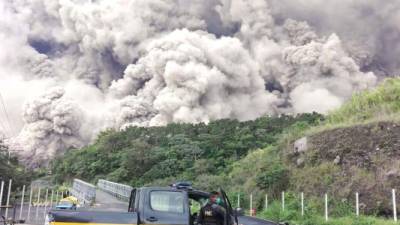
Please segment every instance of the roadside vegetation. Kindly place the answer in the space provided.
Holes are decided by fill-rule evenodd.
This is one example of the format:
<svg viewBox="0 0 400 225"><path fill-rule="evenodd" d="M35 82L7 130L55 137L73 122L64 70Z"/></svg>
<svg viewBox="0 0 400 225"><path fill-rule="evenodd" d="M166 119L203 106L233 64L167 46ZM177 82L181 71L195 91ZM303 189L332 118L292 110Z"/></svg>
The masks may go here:
<svg viewBox="0 0 400 225"><path fill-rule="evenodd" d="M9 157L7 149L7 148L3 143L1 139L0 141L0 180L7 181L10 179L14 179L14 182L16 182L16 184L25 184L29 179L30 175L27 174L24 168L20 165L19 164L17 158L14 156Z"/></svg>
<svg viewBox="0 0 400 225"><path fill-rule="evenodd" d="M17 157L11 155L9 158L7 147L3 143L0 139L0 182L3 181L5 182L4 193L8 192L7 191L7 186L10 179L12 179L13 187L12 191L19 192L18 188L28 183L40 175L31 171L27 171L23 166L18 163ZM2 200L0 196L0 205L5 205L6 197L4 194ZM13 202L13 199L10 201Z"/></svg>
<svg viewBox="0 0 400 225"><path fill-rule="evenodd" d="M267 210L260 211L257 215L258 217L276 221L284 221L292 225L393 225L398 224L393 221L393 218L384 218L373 215L368 216L364 215L356 216L353 206L347 202L339 200L330 200L329 203L330 207L328 220L327 222L324 213L324 204L322 197L319 199L313 198L305 202L305 208L304 215L302 216L299 196L293 193L288 193L285 204L285 211L282 211L282 206L280 201L275 201L270 204Z"/></svg>
<svg viewBox="0 0 400 225"><path fill-rule="evenodd" d="M338 110L332 112L328 115L324 126L335 126L339 125L346 126L363 123L385 120L396 120L400 119L400 78L390 78L385 80L377 87L373 89L359 93L354 94L352 98Z"/></svg>

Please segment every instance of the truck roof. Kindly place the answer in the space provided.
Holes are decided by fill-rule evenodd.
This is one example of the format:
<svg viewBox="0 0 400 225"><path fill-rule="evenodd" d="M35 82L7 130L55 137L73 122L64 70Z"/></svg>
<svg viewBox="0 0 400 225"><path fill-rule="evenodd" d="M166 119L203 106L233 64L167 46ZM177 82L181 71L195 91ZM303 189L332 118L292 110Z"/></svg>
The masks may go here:
<svg viewBox="0 0 400 225"><path fill-rule="evenodd" d="M196 200L196 199L207 198L210 196L210 193L205 191L198 190L189 188L185 188L167 187L163 187L152 186L148 187L142 187L138 189L143 190L150 191L154 190L177 191L183 191L188 193L189 197Z"/></svg>

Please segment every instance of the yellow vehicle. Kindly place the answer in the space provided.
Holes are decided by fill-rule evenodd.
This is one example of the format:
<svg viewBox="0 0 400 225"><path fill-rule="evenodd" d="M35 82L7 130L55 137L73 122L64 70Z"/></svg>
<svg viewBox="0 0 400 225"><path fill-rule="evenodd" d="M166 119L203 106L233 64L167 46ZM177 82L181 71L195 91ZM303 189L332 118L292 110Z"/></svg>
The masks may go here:
<svg viewBox="0 0 400 225"><path fill-rule="evenodd" d="M55 208L57 209L61 209L66 210L64 209L71 210L76 210L79 203L78 199L77 198L72 196L68 196L68 197L61 199L59 203Z"/></svg>

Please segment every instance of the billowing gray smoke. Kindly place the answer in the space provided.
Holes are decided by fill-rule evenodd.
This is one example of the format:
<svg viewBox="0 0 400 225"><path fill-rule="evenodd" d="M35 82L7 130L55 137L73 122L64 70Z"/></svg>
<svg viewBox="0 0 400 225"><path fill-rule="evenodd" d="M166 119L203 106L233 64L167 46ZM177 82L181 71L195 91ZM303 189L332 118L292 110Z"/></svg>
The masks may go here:
<svg viewBox="0 0 400 225"><path fill-rule="evenodd" d="M36 99L28 102L24 106L24 110L23 117L25 124L18 137L12 140L10 144L12 148L24 151L21 158L24 161L31 167L38 167L37 163L47 163L58 154L69 148L77 148L83 146L83 141L80 133L81 123L83 115L78 106L69 100L64 95L64 89L55 87L51 89L43 95Z"/></svg>
<svg viewBox="0 0 400 225"><path fill-rule="evenodd" d="M9 139L10 147L21 155L22 159L32 166L45 164L52 158L68 149L79 147L90 142L98 131L108 127L121 128L132 125L145 126L162 125L172 122L205 122L222 118L253 119L266 114L293 113L316 111L325 113L338 107L355 92L375 86L382 77L399 75L400 35L400 1L354 0L342 2L331 0L121 0L112 1L102 0L6 0L0 2L0 90L3 96L13 124L20 134L4 130Z"/></svg>
<svg viewBox="0 0 400 225"><path fill-rule="evenodd" d="M262 115L275 113L278 100L277 96L265 91L264 82L258 70L258 66L251 58L238 39L227 37L217 39L212 35L201 32L192 32L186 30L177 30L151 43L147 49L146 54L134 64L129 65L125 71L123 79L113 82L110 88L110 92L122 98L121 103L122 108L118 117L118 126L131 125L138 125L143 126L164 125L172 121L179 122L206 122L217 119L226 118L237 118L241 120L247 120L256 118Z"/></svg>

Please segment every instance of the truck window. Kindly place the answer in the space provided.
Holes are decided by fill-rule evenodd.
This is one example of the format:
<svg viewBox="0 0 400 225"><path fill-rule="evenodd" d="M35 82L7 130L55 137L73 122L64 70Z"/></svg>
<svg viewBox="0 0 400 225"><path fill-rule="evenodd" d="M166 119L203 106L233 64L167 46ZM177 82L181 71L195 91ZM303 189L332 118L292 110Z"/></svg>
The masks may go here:
<svg viewBox="0 0 400 225"><path fill-rule="evenodd" d="M183 213L184 211L184 197L183 193L179 192L167 191L154 191L150 192L150 205L153 210L165 212L178 213Z"/></svg>
<svg viewBox="0 0 400 225"><path fill-rule="evenodd" d="M189 202L190 210L191 214L198 213L200 211L201 207L202 207L207 203L208 199L209 198L200 198L192 199L194 198L189 198Z"/></svg>

